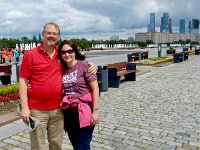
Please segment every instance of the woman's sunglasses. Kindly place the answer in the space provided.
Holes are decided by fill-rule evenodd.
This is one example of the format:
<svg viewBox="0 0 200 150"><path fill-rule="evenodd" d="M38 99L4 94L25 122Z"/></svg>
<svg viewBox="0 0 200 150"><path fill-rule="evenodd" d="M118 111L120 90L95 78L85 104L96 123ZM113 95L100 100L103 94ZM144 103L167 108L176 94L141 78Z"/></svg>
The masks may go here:
<svg viewBox="0 0 200 150"><path fill-rule="evenodd" d="M71 54L75 51L71 50L63 50L62 52L61 50L61 55L67 54L65 53Z"/></svg>

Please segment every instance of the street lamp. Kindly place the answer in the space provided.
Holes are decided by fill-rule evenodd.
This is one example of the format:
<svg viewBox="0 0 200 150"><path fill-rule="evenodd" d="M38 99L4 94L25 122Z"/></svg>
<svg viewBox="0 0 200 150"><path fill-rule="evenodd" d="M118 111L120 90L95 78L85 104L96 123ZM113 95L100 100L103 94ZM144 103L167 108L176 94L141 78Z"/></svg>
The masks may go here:
<svg viewBox="0 0 200 150"><path fill-rule="evenodd" d="M158 48L158 57L161 57L162 47L162 38L161 33L159 33L159 37Z"/></svg>

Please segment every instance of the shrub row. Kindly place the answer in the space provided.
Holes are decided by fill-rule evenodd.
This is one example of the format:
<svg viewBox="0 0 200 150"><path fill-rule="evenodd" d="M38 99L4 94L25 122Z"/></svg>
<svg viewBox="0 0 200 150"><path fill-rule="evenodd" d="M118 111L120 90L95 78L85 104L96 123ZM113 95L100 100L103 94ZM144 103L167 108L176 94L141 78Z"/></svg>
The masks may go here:
<svg viewBox="0 0 200 150"><path fill-rule="evenodd" d="M19 85L17 84L9 84L11 85L1 86L0 89L0 96L13 93L16 92L18 92L19 88Z"/></svg>

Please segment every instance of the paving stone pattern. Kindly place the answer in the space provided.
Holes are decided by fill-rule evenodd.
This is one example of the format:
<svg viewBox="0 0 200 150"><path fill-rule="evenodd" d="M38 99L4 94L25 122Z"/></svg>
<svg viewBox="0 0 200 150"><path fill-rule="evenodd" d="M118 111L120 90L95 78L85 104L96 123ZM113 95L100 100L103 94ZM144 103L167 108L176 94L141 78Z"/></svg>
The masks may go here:
<svg viewBox="0 0 200 150"><path fill-rule="evenodd" d="M90 146L92 150L169 150L196 150L200 149L200 56L193 55L187 61L162 67L139 66L139 70L151 70L151 72L145 74L137 77L137 81L131 82L123 82L118 89L110 88L108 92L101 93L101 110L100 108L101 121L98 127L96 125L93 140ZM27 130L23 130L0 141L0 150L13 149L17 150L30 149L29 135ZM63 149L67 149L71 150L72 148L66 134L63 141Z"/></svg>

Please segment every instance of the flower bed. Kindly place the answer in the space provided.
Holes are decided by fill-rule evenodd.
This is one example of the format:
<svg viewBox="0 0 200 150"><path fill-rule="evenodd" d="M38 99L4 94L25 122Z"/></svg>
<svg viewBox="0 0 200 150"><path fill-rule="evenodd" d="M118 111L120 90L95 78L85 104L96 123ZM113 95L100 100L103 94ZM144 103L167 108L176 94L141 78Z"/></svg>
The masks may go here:
<svg viewBox="0 0 200 150"><path fill-rule="evenodd" d="M6 102L7 102L19 99L19 92L15 92L11 93L3 95L0 96L0 102L2 103L3 101L3 103Z"/></svg>
<svg viewBox="0 0 200 150"><path fill-rule="evenodd" d="M1 86L0 89L0 114L4 114L10 112L15 111L18 103L20 102L19 99L19 91L18 93L19 88L18 84L9 84L11 85Z"/></svg>
<svg viewBox="0 0 200 150"><path fill-rule="evenodd" d="M188 53L190 55L194 54L194 50L189 50Z"/></svg>
<svg viewBox="0 0 200 150"><path fill-rule="evenodd" d="M168 56L156 57L150 58L148 59L135 61L136 64L141 65L154 65L161 64L169 62L172 62L173 60L173 56L171 55L166 55Z"/></svg>

